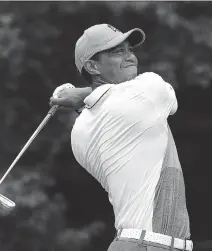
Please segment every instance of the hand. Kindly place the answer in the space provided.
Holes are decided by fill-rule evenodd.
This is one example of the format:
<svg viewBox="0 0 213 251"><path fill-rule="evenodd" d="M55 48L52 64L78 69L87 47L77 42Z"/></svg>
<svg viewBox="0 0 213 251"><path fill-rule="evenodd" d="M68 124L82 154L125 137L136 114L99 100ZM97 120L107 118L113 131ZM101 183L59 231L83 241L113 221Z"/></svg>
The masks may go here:
<svg viewBox="0 0 213 251"><path fill-rule="evenodd" d="M82 88L75 88L72 84L68 83L66 83L56 88L54 92L52 97L50 99L50 106L57 105L64 107L70 108L76 110L77 110L83 107L84 105L83 101L85 97L84 98L84 94L82 97Z"/></svg>
<svg viewBox="0 0 213 251"><path fill-rule="evenodd" d="M74 93L72 92L76 89L75 88L72 84L68 83L66 83L56 88L51 98L50 99L50 106L57 105L59 105L59 110L57 113L57 117L61 123L65 125L66 128L70 131L72 128L76 118L78 117L77 113L73 112L73 110L77 110L78 106L82 105L83 107L83 104L77 105L72 102L75 102L72 97Z"/></svg>

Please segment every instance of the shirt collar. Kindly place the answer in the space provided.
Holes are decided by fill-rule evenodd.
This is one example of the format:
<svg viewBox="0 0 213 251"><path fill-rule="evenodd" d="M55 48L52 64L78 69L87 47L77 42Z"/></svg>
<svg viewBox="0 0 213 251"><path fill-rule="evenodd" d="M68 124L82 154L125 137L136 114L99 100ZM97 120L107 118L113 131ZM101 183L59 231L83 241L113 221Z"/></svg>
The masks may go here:
<svg viewBox="0 0 213 251"><path fill-rule="evenodd" d="M103 85L102 85L98 87L88 96L84 99L84 103L86 104L86 108L92 108L102 97L114 84L105 84Z"/></svg>

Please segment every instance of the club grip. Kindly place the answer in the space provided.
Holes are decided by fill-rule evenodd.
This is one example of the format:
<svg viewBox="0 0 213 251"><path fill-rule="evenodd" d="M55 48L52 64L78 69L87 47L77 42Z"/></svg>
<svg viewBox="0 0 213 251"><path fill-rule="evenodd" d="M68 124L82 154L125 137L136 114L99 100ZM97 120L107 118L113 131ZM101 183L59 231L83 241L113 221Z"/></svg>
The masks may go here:
<svg viewBox="0 0 213 251"><path fill-rule="evenodd" d="M55 105L48 111L48 115L49 113L52 117L58 109L59 107L59 105Z"/></svg>

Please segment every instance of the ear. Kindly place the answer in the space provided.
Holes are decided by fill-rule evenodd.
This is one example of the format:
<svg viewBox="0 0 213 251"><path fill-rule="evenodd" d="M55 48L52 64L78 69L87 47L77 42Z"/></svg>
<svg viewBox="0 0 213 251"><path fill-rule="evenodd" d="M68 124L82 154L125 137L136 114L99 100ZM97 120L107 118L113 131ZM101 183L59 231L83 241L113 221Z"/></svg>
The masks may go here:
<svg viewBox="0 0 213 251"><path fill-rule="evenodd" d="M85 69L89 74L94 75L99 75L100 73L99 69L98 68L97 62L93 60L87 60L86 62L85 60L84 67Z"/></svg>

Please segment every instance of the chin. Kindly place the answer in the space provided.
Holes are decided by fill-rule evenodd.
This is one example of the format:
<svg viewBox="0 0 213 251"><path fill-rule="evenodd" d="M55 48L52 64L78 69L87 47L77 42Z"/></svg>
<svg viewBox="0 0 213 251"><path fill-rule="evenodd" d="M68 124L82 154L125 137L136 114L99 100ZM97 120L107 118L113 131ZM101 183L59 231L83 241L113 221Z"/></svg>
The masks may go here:
<svg viewBox="0 0 213 251"><path fill-rule="evenodd" d="M126 72L125 76L126 74L125 81L128 81L134 79L136 76L137 78L137 68L135 67L128 67L128 72Z"/></svg>
<svg viewBox="0 0 213 251"><path fill-rule="evenodd" d="M127 76L126 75L125 81L129 81L135 79L133 78L137 77L137 72L130 74Z"/></svg>

